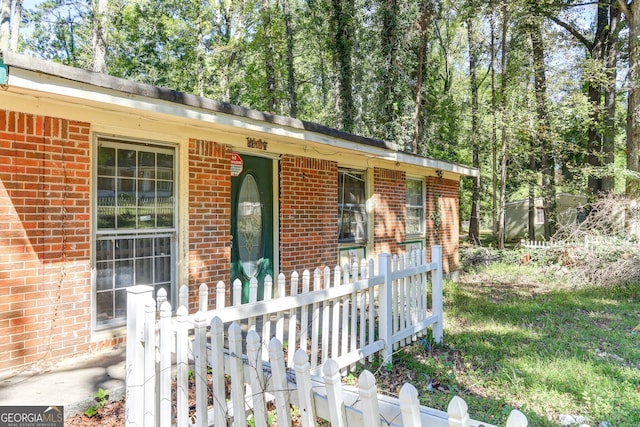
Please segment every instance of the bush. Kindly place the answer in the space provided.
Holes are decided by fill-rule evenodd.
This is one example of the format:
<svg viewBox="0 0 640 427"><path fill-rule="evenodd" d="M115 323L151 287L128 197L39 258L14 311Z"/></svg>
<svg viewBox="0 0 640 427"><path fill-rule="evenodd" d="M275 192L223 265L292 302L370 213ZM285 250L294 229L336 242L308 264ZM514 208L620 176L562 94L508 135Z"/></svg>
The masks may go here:
<svg viewBox="0 0 640 427"><path fill-rule="evenodd" d="M474 248L464 248L460 250L460 263L463 271L470 272L493 264L500 263L515 265L520 264L530 264L543 266L547 266L555 263L558 255L556 252L550 249L532 249L520 248L499 250L499 249L476 247Z"/></svg>
<svg viewBox="0 0 640 427"><path fill-rule="evenodd" d="M528 264L544 267L546 273L557 275L564 281L577 286L588 284L605 286L619 284L640 283L640 205L637 200L609 194L586 207L588 214L582 223L561 227L550 241L553 245L548 248L532 249L521 247L510 250L499 250L480 247L461 249L460 258L462 270L468 272L497 263L503 263L511 265Z"/></svg>

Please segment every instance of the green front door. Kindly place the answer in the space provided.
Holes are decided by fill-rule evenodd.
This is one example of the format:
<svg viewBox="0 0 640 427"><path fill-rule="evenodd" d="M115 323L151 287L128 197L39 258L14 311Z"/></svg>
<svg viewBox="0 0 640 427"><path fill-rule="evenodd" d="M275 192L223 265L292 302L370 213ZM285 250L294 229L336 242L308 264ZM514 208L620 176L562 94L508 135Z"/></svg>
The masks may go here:
<svg viewBox="0 0 640 427"><path fill-rule="evenodd" d="M245 155L241 155L242 161L242 168L240 173L231 179L231 229L232 239L231 262L231 284L238 278L242 283L242 303L249 301L249 285L251 278L255 277L258 282L258 299L262 301L264 294L264 278L268 275L273 276L273 241L273 160L266 158Z"/></svg>

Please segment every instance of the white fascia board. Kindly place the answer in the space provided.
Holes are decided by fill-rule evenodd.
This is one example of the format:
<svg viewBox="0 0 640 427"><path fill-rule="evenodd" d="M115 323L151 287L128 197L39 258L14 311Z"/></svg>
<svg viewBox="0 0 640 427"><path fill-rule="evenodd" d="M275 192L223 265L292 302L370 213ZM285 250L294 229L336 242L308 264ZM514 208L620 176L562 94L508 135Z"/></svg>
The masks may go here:
<svg viewBox="0 0 640 427"><path fill-rule="evenodd" d="M477 177L481 174L478 169L472 168L457 164L420 156L409 154L411 153L397 152L396 155L398 162L410 164L448 172L453 174L473 177Z"/></svg>
<svg viewBox="0 0 640 427"><path fill-rule="evenodd" d="M108 105L110 110L135 110L139 114L160 115L174 117L177 121L185 119L199 124L206 123L251 132L269 134L332 147L369 154L373 157L391 159L393 151L348 141L311 131L273 124L258 120L209 110L148 97L126 93L30 71L12 67L9 77L8 88L20 88L28 90L61 97L75 99L77 104L86 103Z"/></svg>
<svg viewBox="0 0 640 427"><path fill-rule="evenodd" d="M15 89L19 88L65 98L78 104L88 104L99 105L115 111L136 111L139 115L159 116L166 121L168 116L177 122L189 121L198 126L207 125L226 127L231 132L236 133L240 130L287 138L333 148L359 153L372 158L403 163L442 171L457 175L478 177L479 170L456 164L351 141L304 129L304 122L294 119L289 119L296 127L270 123L262 120L214 111L209 109L129 93L16 67L11 67L9 74L8 87Z"/></svg>

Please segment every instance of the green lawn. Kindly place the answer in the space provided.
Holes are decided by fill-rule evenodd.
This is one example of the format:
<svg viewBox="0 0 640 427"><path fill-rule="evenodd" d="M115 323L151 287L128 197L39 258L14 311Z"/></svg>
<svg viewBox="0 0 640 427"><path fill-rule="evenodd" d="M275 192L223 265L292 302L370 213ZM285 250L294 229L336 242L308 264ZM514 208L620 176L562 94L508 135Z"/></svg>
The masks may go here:
<svg viewBox="0 0 640 427"><path fill-rule="evenodd" d="M509 413L514 408L521 410L527 417L531 426L560 426L560 414L580 415L593 427L605 421L610 426L640 426L640 284L602 288L587 287L580 289L569 288L546 278L536 267L495 265L477 273L462 275L459 283L445 283L445 345L428 348L420 345L409 346L395 354L392 375L376 375L381 380L381 389L396 396L403 382L409 381L418 389L422 404L444 410L453 395L458 394L467 401L471 418L503 426Z"/></svg>

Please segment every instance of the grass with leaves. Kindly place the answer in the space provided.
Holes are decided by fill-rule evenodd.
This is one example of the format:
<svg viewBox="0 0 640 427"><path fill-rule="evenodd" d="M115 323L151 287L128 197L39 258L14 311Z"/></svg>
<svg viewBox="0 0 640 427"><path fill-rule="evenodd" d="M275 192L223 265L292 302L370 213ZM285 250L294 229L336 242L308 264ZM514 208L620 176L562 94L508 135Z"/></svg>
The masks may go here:
<svg viewBox="0 0 640 427"><path fill-rule="evenodd" d="M459 283L448 282L445 287L445 337L443 345L427 347L417 344L395 353L391 375L375 375L381 379L380 389L395 395L404 382L411 382L418 390L422 404L444 410L453 395L460 395L468 404L471 417L478 420L504 426L511 409L520 409L528 418L530 426L560 426L562 415L570 415L592 426L640 426L640 283L615 286L574 288L555 281L533 266L496 264L462 276Z"/></svg>

